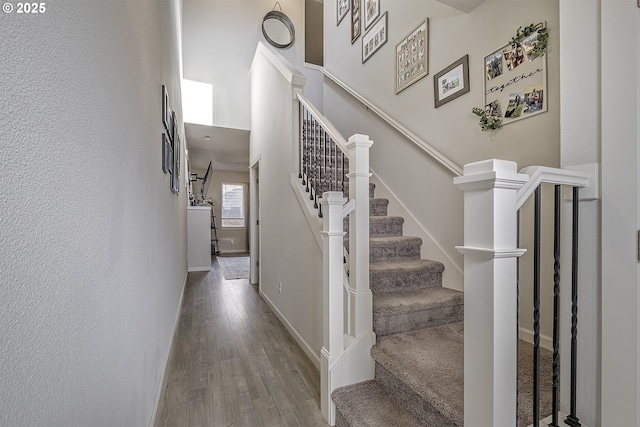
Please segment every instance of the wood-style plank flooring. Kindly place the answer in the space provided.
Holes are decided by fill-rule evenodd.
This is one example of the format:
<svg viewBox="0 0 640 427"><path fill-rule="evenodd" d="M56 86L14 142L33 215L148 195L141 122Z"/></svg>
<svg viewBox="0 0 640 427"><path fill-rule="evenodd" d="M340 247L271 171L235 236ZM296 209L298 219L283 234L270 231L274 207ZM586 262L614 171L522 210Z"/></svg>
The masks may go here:
<svg viewBox="0 0 640 427"><path fill-rule="evenodd" d="M179 320L156 419L155 426L235 426L242 427L265 426L327 426L320 412L319 373L259 295L256 286L250 285L248 280L225 280L214 256L211 272L189 273Z"/></svg>

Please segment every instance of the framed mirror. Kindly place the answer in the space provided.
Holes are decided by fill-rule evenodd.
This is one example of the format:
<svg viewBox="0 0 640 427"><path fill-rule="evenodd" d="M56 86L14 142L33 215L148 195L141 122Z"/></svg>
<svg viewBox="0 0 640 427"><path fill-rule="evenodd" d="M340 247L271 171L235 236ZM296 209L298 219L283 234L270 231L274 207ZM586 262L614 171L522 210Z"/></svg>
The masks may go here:
<svg viewBox="0 0 640 427"><path fill-rule="evenodd" d="M288 16L281 11L276 11L274 5L274 10L270 11L264 16L262 24L262 32L266 40L272 45L278 48L284 49L293 45L295 38L295 31L293 23ZM279 7L279 2L275 4Z"/></svg>

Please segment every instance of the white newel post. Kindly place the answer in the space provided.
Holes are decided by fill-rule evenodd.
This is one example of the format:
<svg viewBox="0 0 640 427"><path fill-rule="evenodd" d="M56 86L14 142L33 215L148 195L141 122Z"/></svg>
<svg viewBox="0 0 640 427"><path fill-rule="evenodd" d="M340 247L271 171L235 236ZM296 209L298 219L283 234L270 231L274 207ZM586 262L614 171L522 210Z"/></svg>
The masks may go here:
<svg viewBox="0 0 640 427"><path fill-rule="evenodd" d="M464 165L464 176L454 178L454 183L464 191L464 246L456 247L464 256L464 415L465 425L499 427L516 424L517 356L517 258L526 251L517 248L517 220L516 193L529 179L528 175L518 174L516 162L493 159Z"/></svg>
<svg viewBox="0 0 640 427"><path fill-rule="evenodd" d="M347 147L349 154L349 198L355 200L355 207L349 218L349 280L350 288L349 292L351 312L350 324L355 338L372 333L372 294L369 287L369 179L371 175L369 171L369 150L373 143L367 135L355 134L348 139Z"/></svg>
<svg viewBox="0 0 640 427"><path fill-rule="evenodd" d="M325 192L320 200L323 211L323 229L322 233L323 247L323 347L321 351L321 410L326 419L333 425L335 416L335 407L331 399L332 389L330 371L333 366L343 354L344 348L343 287L343 238L345 234L343 230L343 206L346 202L342 192Z"/></svg>

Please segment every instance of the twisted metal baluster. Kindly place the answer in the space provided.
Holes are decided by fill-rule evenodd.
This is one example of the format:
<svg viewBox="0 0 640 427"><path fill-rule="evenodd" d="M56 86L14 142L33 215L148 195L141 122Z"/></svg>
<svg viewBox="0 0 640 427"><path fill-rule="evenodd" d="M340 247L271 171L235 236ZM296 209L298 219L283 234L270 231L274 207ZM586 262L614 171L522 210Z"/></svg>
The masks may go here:
<svg viewBox="0 0 640 427"><path fill-rule="evenodd" d="M539 186L535 191L534 202L534 291L533 295L534 315L534 336L533 359L533 426L539 426L540 422L540 321L540 231L541 187Z"/></svg>
<svg viewBox="0 0 640 427"><path fill-rule="evenodd" d="M554 259L553 316L553 365L552 398L552 421L549 427L558 427L558 396L559 366L559 294L560 272L560 217L561 210L560 185L555 185L554 204Z"/></svg>
<svg viewBox="0 0 640 427"><path fill-rule="evenodd" d="M565 421L566 424L573 427L581 426L580 422L576 415L577 389L577 324L578 302L578 233L579 229L578 225L579 213L579 187L573 187L573 209L572 214L573 218L572 231L572 303L571 334L571 378L570 401L570 412Z"/></svg>

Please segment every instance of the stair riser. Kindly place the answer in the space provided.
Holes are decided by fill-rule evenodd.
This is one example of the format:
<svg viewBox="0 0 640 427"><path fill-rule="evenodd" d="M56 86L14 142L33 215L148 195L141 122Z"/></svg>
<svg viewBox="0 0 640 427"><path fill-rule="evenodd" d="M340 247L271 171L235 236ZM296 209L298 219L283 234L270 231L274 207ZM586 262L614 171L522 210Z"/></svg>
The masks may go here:
<svg viewBox="0 0 640 427"><path fill-rule="evenodd" d="M432 272L426 269L411 270L377 271L370 271L370 288L373 294L400 291L406 291L430 288L440 287L442 283L442 272Z"/></svg>
<svg viewBox="0 0 640 427"><path fill-rule="evenodd" d="M403 231L403 225L404 219L397 217L385 217L380 219L376 218L370 219L370 237L376 237L401 236Z"/></svg>
<svg viewBox="0 0 640 427"><path fill-rule="evenodd" d="M464 321L464 313L463 304L461 303L456 305L432 308L418 311L414 311L390 315L390 314L381 315L374 310L373 319L373 329L377 336L381 336L398 333L408 332L438 326L448 323Z"/></svg>
<svg viewBox="0 0 640 427"><path fill-rule="evenodd" d="M385 390L388 394L394 398L406 409L417 418L426 426L451 427L457 426L451 420L444 416L435 408L417 394L411 390L401 381L376 361L375 366L375 379Z"/></svg>
<svg viewBox="0 0 640 427"><path fill-rule="evenodd" d="M370 199L369 208L370 216L387 216L388 200L382 199Z"/></svg>
<svg viewBox="0 0 640 427"><path fill-rule="evenodd" d="M339 191L343 192L345 198L349 198L349 184L347 179L344 183L344 191L343 188L343 183L339 181L328 180L326 181L317 181L310 177L309 186L317 186L319 189L319 193L327 191ZM368 198L374 198L375 184L369 183L369 191Z"/></svg>
<svg viewBox="0 0 640 427"><path fill-rule="evenodd" d="M380 221L376 220L378 217L370 218L369 233L371 237L378 237L401 236L402 232L403 222L402 218L391 218L382 216ZM343 221L343 231L348 234L344 236L348 238L349 226L348 217L345 217Z"/></svg>
<svg viewBox="0 0 640 427"><path fill-rule="evenodd" d="M392 244L392 243L381 246L370 246L370 262L375 262L399 260L403 260L420 259L420 254L421 246L420 242L403 242L399 244Z"/></svg>

